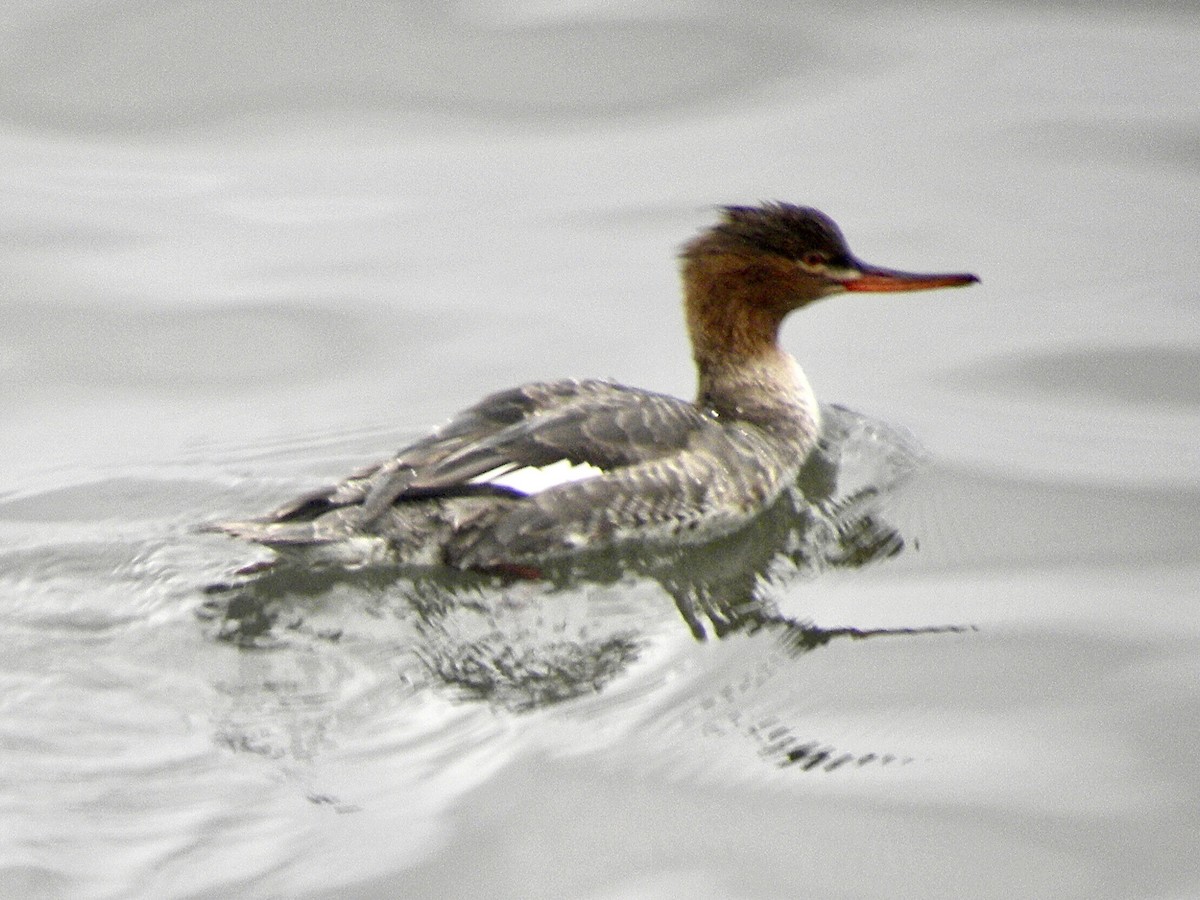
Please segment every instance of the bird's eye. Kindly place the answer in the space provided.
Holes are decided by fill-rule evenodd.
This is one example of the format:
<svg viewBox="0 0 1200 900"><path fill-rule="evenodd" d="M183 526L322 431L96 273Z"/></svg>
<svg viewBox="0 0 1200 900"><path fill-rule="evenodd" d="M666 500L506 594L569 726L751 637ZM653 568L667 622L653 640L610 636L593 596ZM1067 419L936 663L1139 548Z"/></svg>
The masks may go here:
<svg viewBox="0 0 1200 900"><path fill-rule="evenodd" d="M807 251L801 258L801 262L805 268L812 269L820 269L828 265L829 261L828 255L820 251Z"/></svg>

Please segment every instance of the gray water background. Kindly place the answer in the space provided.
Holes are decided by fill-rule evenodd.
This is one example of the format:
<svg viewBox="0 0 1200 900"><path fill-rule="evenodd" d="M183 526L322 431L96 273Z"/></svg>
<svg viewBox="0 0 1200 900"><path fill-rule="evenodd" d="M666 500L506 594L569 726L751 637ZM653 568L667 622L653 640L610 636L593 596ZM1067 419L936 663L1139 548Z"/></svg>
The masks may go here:
<svg viewBox="0 0 1200 900"><path fill-rule="evenodd" d="M1190 5L597 2L319 3L42 2L10 2L0 14L0 875L1 897L1186 897L1200 895L1200 617L1200 297L1200 18ZM794 584L783 598L792 613L831 628L973 624L963 635L834 644L795 660L756 636L697 644L650 587L619 586L590 597L509 596L504 614L533 621L543 608L582 629L598 614L635 619L646 643L637 663L597 695L524 714L430 689L410 655L404 617L359 604L328 611L345 637L248 652L218 641L196 616L202 585L248 559L247 549L191 529L214 516L253 513L377 457L495 387L569 375L598 375L687 396L693 387L672 255L724 203L769 199L815 204L839 220L859 256L890 267L977 271L983 283L964 292L836 298L794 317L784 336L821 395L906 430L929 452L928 470L904 501L921 549L881 566ZM771 765L747 734L778 721L838 747L890 750L904 764L806 772Z"/></svg>

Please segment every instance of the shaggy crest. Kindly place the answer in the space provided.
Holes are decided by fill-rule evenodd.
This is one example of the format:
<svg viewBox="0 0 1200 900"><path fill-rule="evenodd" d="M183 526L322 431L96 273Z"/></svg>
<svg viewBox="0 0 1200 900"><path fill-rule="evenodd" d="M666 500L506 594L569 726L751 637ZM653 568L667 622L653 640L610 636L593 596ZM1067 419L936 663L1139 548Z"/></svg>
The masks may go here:
<svg viewBox="0 0 1200 900"><path fill-rule="evenodd" d="M722 206L723 220L684 247L683 256L706 252L724 252L749 251L764 252L790 259L800 259L807 253L818 252L824 254L828 262L834 265L850 264L852 258L841 231L833 220L816 209L779 202L770 202L757 207L741 206Z"/></svg>

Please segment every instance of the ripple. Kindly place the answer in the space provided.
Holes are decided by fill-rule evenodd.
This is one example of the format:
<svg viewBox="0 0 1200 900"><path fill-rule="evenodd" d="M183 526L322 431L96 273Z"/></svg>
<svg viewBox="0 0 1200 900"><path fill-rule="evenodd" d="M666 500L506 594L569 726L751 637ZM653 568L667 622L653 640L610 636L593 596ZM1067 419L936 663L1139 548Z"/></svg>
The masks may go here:
<svg viewBox="0 0 1200 900"><path fill-rule="evenodd" d="M422 5L355 2L352 14L313 2L244 3L220 0L203 4L107 4L5 35L8 62L0 65L5 90L0 115L22 123L78 131L147 131L247 115L328 109L430 109L454 116L535 118L565 121L655 111L724 96L742 96L759 85L799 76L810 91L830 65L823 43L807 34L813 23L804 18L783 29L755 9L735 18L679 14L648 18L539 19L498 23Z"/></svg>
<svg viewBox="0 0 1200 900"><path fill-rule="evenodd" d="M358 307L332 309L315 303L288 302L164 309L129 306L75 306L11 303L5 308L6 325L0 337L0 354L7 383L21 389L9 392L12 401L27 405L32 394L60 396L62 389L171 392L189 396L243 390L247 385L274 386L329 379L359 368L373 352L391 348L405 334L444 334L448 324L420 315Z"/></svg>
<svg viewBox="0 0 1200 900"><path fill-rule="evenodd" d="M1200 350L1162 346L1137 347L1092 347L1034 352L982 361L959 368L947 377L955 384L999 391L1014 388L1105 403L1113 402L1146 403L1193 407L1200 407Z"/></svg>
<svg viewBox="0 0 1200 900"><path fill-rule="evenodd" d="M1151 161L1162 167L1190 174L1194 172L1196 147L1200 141L1200 132L1193 124L1181 121L1157 121L1142 117L1131 116L1103 122L1064 119L1039 122L1034 129L1007 129L1006 139L1011 143L1023 144L1032 152L1058 161L1068 156L1078 159L1097 160L1121 164L1140 170Z"/></svg>

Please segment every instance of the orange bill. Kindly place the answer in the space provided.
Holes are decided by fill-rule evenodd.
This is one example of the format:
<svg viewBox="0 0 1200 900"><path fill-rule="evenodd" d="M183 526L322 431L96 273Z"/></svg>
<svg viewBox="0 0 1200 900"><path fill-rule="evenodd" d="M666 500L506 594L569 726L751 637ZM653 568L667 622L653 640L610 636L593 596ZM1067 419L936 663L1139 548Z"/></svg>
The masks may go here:
<svg viewBox="0 0 1200 900"><path fill-rule="evenodd" d="M863 265L858 276L840 281L847 292L891 292L912 291L946 287L964 286L980 281L977 276L967 273L933 274L917 274Z"/></svg>

